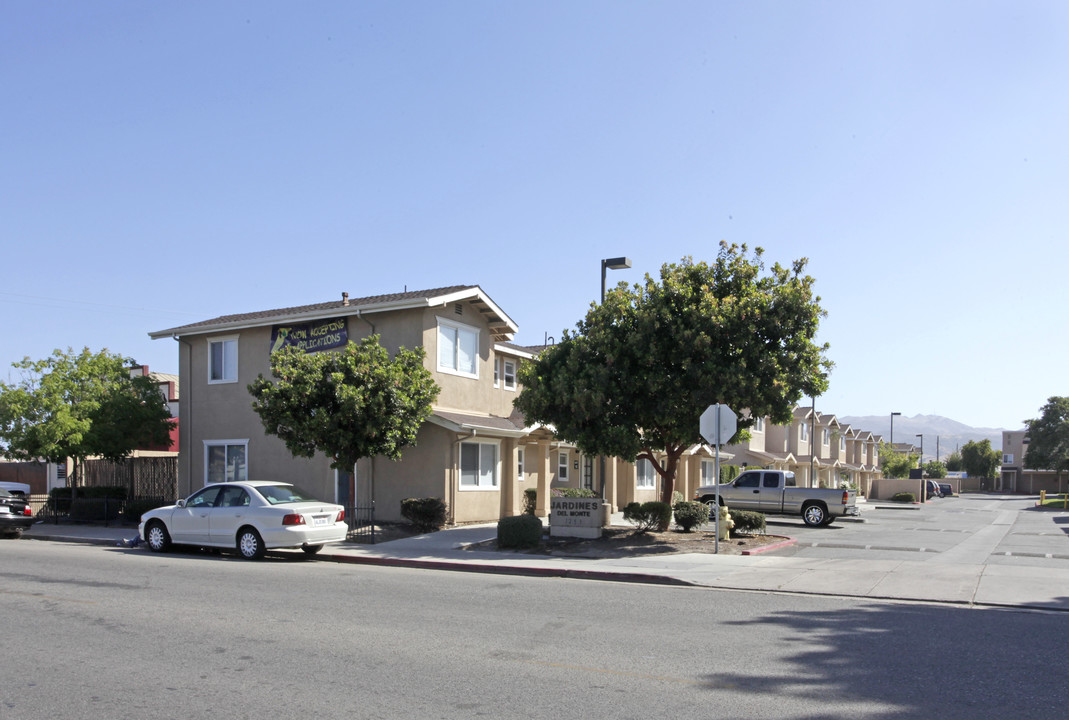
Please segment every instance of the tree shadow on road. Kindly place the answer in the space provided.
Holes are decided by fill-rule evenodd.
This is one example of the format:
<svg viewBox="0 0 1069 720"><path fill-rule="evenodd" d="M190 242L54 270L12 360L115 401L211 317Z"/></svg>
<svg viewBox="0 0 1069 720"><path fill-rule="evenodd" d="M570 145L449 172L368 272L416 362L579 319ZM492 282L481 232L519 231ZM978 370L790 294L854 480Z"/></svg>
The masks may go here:
<svg viewBox="0 0 1069 720"><path fill-rule="evenodd" d="M782 697L783 717L834 718L930 719L1019 717L1024 718L1065 718L1069 704L1069 685L1064 681L1065 638L1069 628L1069 614L887 603L827 611L799 609L726 624L764 626L756 635L782 637L782 643L750 650L754 655L773 654L795 671L776 675L753 671L762 663L739 657L740 671L703 676L710 689L730 687L739 692ZM814 703L828 708L826 712L805 714ZM1060 599L1062 608L1069 606L1069 597Z"/></svg>

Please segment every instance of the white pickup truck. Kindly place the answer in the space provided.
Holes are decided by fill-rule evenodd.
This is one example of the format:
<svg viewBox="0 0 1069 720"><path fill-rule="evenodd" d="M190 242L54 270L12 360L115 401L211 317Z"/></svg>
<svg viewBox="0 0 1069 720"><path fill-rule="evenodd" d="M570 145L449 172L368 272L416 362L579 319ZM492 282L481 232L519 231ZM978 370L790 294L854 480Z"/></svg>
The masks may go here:
<svg viewBox="0 0 1069 720"><path fill-rule="evenodd" d="M796 487L794 472L771 470L747 470L730 483L720 484L719 489L719 501L730 509L750 510L770 514L801 515L806 525L814 527L832 523L836 517L859 515L859 509L856 504L856 491L832 489ZM709 504L715 502L717 487L712 485L698 487L694 498Z"/></svg>

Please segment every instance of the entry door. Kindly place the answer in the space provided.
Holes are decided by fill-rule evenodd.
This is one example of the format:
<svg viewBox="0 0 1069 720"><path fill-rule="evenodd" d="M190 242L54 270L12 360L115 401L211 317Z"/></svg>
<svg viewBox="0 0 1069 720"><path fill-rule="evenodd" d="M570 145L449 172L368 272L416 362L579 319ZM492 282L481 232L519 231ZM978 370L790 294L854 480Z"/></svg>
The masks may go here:
<svg viewBox="0 0 1069 720"><path fill-rule="evenodd" d="M594 458L588 455L583 457L582 483L582 487L590 490L594 490Z"/></svg>

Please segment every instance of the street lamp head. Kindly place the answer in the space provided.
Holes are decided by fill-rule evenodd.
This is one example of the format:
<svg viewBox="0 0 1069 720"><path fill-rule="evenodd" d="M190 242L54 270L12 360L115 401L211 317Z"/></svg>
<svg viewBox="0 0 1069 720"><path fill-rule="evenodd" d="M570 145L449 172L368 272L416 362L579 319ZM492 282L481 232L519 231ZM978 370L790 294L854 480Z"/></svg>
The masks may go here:
<svg viewBox="0 0 1069 720"><path fill-rule="evenodd" d="M631 268L632 264L631 259L627 257L616 257L618 258L603 259L602 261L603 267L616 270L620 269Z"/></svg>
<svg viewBox="0 0 1069 720"><path fill-rule="evenodd" d="M892 418L894 416L900 416L901 414L901 412L892 412L891 414Z"/></svg>

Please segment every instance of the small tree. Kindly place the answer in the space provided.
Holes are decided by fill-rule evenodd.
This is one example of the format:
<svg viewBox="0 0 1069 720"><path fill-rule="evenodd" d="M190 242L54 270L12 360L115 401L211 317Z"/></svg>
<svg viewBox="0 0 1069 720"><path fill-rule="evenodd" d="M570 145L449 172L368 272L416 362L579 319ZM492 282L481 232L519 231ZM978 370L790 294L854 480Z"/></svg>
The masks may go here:
<svg viewBox="0 0 1069 720"><path fill-rule="evenodd" d="M23 370L24 380L11 386L0 381L0 439L5 457L20 460L45 460L61 464L72 459L73 466L68 474L68 483L75 488L79 481L79 471L87 457L97 457L117 461L126 458L136 448L167 443L173 423L164 398L155 381L146 376L131 377L130 368L137 364L134 360L103 350L94 353L87 348L76 354L69 348L65 353L57 348L49 358L32 362L28 357L12 366Z"/></svg>
<svg viewBox="0 0 1069 720"><path fill-rule="evenodd" d="M956 450L946 457L945 463L946 469L950 472L961 472L963 468L962 458L960 452Z"/></svg>
<svg viewBox="0 0 1069 720"><path fill-rule="evenodd" d="M986 439L978 442L972 440L962 447L961 451L962 463L965 471L972 477L993 479L1001 464L1001 453L991 447L990 440Z"/></svg>
<svg viewBox="0 0 1069 720"><path fill-rule="evenodd" d="M909 476L909 471L917 465L918 456L910 453L902 453L895 451L889 443L881 442L879 447L880 469L885 478L905 478Z"/></svg>
<svg viewBox="0 0 1069 720"><path fill-rule="evenodd" d="M933 460L924 465L924 471L927 477L937 479L946 477L948 472L946 465L942 462Z"/></svg>
<svg viewBox="0 0 1069 720"><path fill-rule="evenodd" d="M1029 444L1024 459L1025 467L1052 470L1056 472L1057 481L1060 489L1062 473L1069 470L1069 397L1052 396L1042 408L1040 417L1025 421L1028 431Z"/></svg>
<svg viewBox="0 0 1069 720"><path fill-rule="evenodd" d="M278 436L295 457L313 457L318 450L332 459L332 468L351 470L359 458L381 455L399 460L403 447L414 444L419 427L429 416L439 389L423 364L424 350L401 348L392 360L376 334L358 344L351 342L340 350L306 354L296 347L288 347L271 355L272 382L261 375L247 388L254 398L253 407L268 433Z"/></svg>
<svg viewBox="0 0 1069 720"><path fill-rule="evenodd" d="M761 248L749 258L747 247L722 243L715 263L709 264L688 259L661 267L659 281L647 275L643 284L621 285L607 294L604 303L592 306L574 334L565 330L563 340L520 369L523 388L515 403L529 421L552 425L558 437L576 444L585 454L614 456L629 461L646 458L661 478L661 501L671 504L680 457L689 448L700 442L699 416L710 404L723 403L739 412L747 408L749 415L738 422L740 431L750 427L755 417L769 416L774 423L789 423L793 408L803 396L820 395L827 387L826 371L832 366L824 355L828 346L815 343L819 320L825 313L813 291L814 280L805 274L806 259L796 260L789 269L776 263L765 276Z"/></svg>

